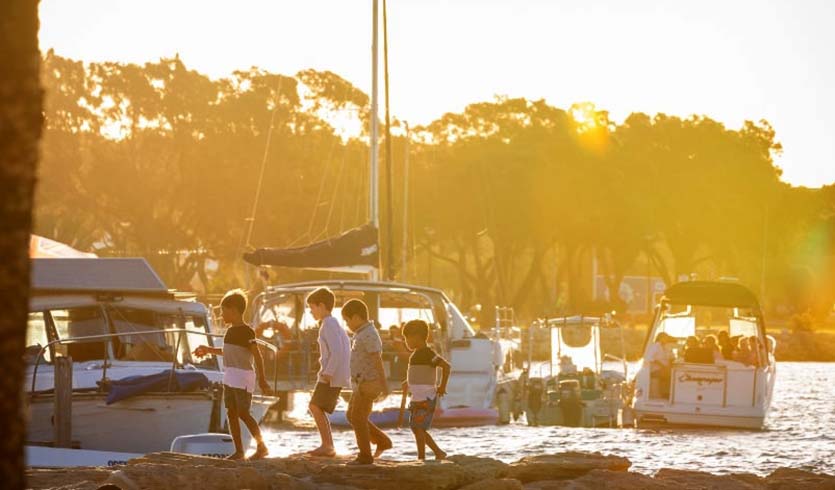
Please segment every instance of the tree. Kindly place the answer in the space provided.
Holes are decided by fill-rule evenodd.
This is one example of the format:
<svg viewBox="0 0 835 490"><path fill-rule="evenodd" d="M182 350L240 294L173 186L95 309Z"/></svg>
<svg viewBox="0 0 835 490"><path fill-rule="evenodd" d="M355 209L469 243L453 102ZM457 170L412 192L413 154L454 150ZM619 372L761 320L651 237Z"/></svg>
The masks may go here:
<svg viewBox="0 0 835 490"><path fill-rule="evenodd" d="M28 311L29 271L28 245L32 224L32 215L38 148L42 125L42 91L39 79L40 57L38 45L38 2L30 0L6 0L0 4L0 81L0 258L0 350L0 421L4 428L4 437L0 439L0 479L6 488L15 489L24 487L23 465L24 419L22 412L23 354Z"/></svg>

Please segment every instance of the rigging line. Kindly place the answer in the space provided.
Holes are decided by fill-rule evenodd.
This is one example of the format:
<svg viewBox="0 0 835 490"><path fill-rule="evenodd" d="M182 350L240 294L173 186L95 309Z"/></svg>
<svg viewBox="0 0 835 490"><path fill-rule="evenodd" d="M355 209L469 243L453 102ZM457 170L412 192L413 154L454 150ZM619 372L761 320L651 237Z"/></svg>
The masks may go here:
<svg viewBox="0 0 835 490"><path fill-rule="evenodd" d="M328 173L333 159L333 155L337 141L340 139L335 133L333 136L333 140L329 149L328 156L325 167L321 177L320 184L316 199L314 203L312 216L310 219L309 226L306 235L311 236L312 231L315 220L318 214L318 209L321 202L321 198L326 184L328 180Z"/></svg>
<svg viewBox="0 0 835 490"><path fill-rule="evenodd" d="M347 151L347 144L343 148L343 153L334 187L333 194L331 198L329 209L324 228L314 240L315 242L320 236L324 235L327 236L337 197L342 179L345 163ZM343 231L340 227L340 232Z"/></svg>
<svg viewBox="0 0 835 490"><path fill-rule="evenodd" d="M251 238L253 231L263 183L266 165L269 153L273 131L275 126L276 115L280 106L281 92L281 88L283 77L279 73L278 78L277 89L275 106L272 112L269 129L267 135L264 152L262 160L251 213L248 219L248 229L246 235L245 247L251 247Z"/></svg>

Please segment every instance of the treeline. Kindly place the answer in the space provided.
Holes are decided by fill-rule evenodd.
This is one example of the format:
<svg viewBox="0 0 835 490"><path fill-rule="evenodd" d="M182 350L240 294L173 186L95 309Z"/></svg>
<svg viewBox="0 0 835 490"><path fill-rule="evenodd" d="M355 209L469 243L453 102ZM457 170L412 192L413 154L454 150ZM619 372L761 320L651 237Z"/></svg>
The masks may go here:
<svg viewBox="0 0 835 490"><path fill-rule="evenodd" d="M835 186L814 191L784 184L772 158L781 148L771 127L763 121L732 130L706 117L683 118L635 113L618 125L592 104L578 104L566 110L519 98L496 98L444 116L405 135L405 126L396 121L392 149L393 215L392 244L383 230L383 247L397 250L392 270L397 279L443 287L465 308L482 303L485 322L494 304L511 305L526 317L626 306L591 302L592 262L614 292L624 274L652 272L671 284L679 276L695 273L702 278L734 277L766 296L766 305L782 313L827 314L835 299ZM216 81L189 69L177 58L147 64L81 63L48 52L43 61L47 126L43 142L37 208L37 232L101 255L140 255L148 258L171 286L219 291L257 276L240 262L240 254L249 247L304 245L366 222L368 213L368 96L334 73L308 70L289 77L253 68ZM316 272L272 271L272 282L314 277ZM387 223L387 205L382 201L383 223ZM389 179L383 167L381 190ZM404 172L408 158L408 191ZM404 210L407 240L403 244Z"/></svg>

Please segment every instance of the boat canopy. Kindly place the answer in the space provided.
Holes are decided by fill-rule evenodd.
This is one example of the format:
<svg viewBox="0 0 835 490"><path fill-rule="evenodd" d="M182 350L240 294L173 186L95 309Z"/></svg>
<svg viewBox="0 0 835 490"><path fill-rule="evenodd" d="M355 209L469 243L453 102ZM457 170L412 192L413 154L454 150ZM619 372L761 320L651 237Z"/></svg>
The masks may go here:
<svg viewBox="0 0 835 490"><path fill-rule="evenodd" d="M104 292L145 294L170 296L172 294L161 279L144 258L52 258L48 259L32 259L31 287L34 292L43 294L51 292L66 293L95 293Z"/></svg>
<svg viewBox="0 0 835 490"><path fill-rule="evenodd" d="M378 229L371 224L366 225L352 229L336 237L301 247L281 249L277 248L261 248L249 253L245 253L243 257L246 262L258 266L264 265L314 269L364 266L379 267Z"/></svg>
<svg viewBox="0 0 835 490"><path fill-rule="evenodd" d="M674 304L695 305L722 307L743 307L759 310L759 304L754 294L747 288L739 284L733 283L702 281L681 282L672 286L665 291L662 301Z"/></svg>

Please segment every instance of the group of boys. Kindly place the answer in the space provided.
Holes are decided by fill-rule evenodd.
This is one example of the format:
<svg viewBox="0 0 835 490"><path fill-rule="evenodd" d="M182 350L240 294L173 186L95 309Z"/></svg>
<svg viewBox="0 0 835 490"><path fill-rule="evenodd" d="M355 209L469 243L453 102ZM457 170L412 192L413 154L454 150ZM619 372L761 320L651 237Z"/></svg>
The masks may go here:
<svg viewBox="0 0 835 490"><path fill-rule="evenodd" d="M389 393L382 357L382 340L369 315L368 305L357 299L349 299L341 307L342 320L352 333L352 338L332 315L336 297L329 288L319 288L308 295L306 301L312 315L319 324L318 341L320 356L320 368L309 408L321 437L321 445L307 454L313 456L333 458L336 454L328 415L334 412L342 389L352 389L346 416L354 431L358 448L358 456L347 464L358 465L370 464L385 451L392 447L392 440L369 419L375 402L384 399ZM257 443L256 451L248 459L259 459L267 456L268 452L257 423L250 413L252 395L257 381L264 394L271 391L264 375L263 360L257 347L255 331L242 320L246 307L246 297L242 291L236 290L226 294L221 302L222 318L227 327L222 349L201 345L193 353L200 358L208 354L224 356L224 399L235 449L229 459L245 459L239 421L243 421ZM410 427L415 437L418 459L425 459L425 446L429 446L438 460L446 456L428 433L438 401L445 393L450 371L450 364L427 345L429 330L427 323L421 320L412 320L404 325L402 334L411 353L403 391L411 393L410 414ZM437 367L443 371L439 385L437 379ZM375 452L371 452L371 444L375 444Z"/></svg>

